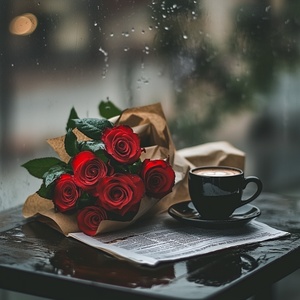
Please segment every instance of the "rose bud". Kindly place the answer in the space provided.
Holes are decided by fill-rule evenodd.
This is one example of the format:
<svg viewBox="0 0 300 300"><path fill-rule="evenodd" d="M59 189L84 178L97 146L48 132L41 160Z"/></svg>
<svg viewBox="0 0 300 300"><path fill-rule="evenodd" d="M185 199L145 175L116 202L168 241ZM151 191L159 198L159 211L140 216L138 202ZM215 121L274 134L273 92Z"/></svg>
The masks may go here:
<svg viewBox="0 0 300 300"><path fill-rule="evenodd" d="M137 161L141 154L140 140L137 134L133 132L132 128L128 126L124 125L119 125L112 128L107 128L103 131L102 136L102 140L106 147L106 151L113 159L122 164L131 164Z"/></svg>
<svg viewBox="0 0 300 300"><path fill-rule="evenodd" d="M171 192L175 182L175 173L170 164L163 160L155 160L145 159L142 164L142 168L140 174L145 184L146 192L147 195L156 198L160 199L166 195Z"/></svg>
<svg viewBox="0 0 300 300"><path fill-rule="evenodd" d="M80 230L84 233L91 236L97 235L96 234L98 227L102 220L108 220L107 216L106 211L102 208L98 206L86 206L86 207L79 211L77 215L77 223Z"/></svg>
<svg viewBox="0 0 300 300"><path fill-rule="evenodd" d="M57 180L56 178L55 184L53 200L54 205L57 211L64 212L74 209L76 205L76 203L81 194L80 190L75 184L73 176L69 174L62 174Z"/></svg>
<svg viewBox="0 0 300 300"><path fill-rule="evenodd" d="M108 211L116 213L123 216L128 212L137 210L137 206L144 195L145 191L144 184L142 180L138 175L132 174L124 174L116 173L116 174L102 178L101 179L97 188L97 197L98 195L97 203Z"/></svg>
<svg viewBox="0 0 300 300"><path fill-rule="evenodd" d="M89 192L93 194L95 192L95 188L98 183L99 179L107 175L108 169L106 164L98 157L94 153L90 151L81 151L72 159L71 164L74 174L74 180L77 185L85 191Z"/></svg>

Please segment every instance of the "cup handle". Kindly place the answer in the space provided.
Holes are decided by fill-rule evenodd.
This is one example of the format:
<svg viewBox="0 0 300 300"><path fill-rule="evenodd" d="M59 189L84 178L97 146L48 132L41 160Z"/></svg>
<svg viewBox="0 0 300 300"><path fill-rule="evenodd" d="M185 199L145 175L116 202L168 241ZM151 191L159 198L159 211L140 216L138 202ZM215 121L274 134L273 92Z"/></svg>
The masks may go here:
<svg viewBox="0 0 300 300"><path fill-rule="evenodd" d="M246 204L252 201L258 197L262 191L263 186L261 181L258 177L254 176L249 176L244 178L244 185L243 189L245 189L247 185L251 182L255 183L257 185L257 189L255 193L247 199L242 199L240 204L239 206L245 205Z"/></svg>

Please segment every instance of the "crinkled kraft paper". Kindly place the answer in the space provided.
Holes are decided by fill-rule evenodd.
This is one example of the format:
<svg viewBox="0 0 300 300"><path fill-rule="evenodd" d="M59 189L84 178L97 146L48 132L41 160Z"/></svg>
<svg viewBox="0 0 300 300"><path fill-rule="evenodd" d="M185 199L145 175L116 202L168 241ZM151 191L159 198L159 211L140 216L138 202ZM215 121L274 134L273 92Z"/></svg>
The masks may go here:
<svg viewBox="0 0 300 300"><path fill-rule="evenodd" d="M137 219L154 214L165 212L172 204L189 199L187 181L187 177L189 169L195 166L214 165L232 166L244 169L245 154L226 142L221 142L209 143L176 151L161 105L159 103L151 105L132 108L124 110L120 117L116 120L116 124L125 124L131 126L141 139L141 144L147 151L140 156L142 160L146 158L153 159L164 159L168 158L176 174L176 182L172 192L160 200L147 197L143 198L138 211L134 218L130 221L121 221L105 220L100 223L97 232L98 234L111 231L119 230L133 224ZM71 232L77 232L79 231L75 214L66 214L55 212L52 201L41 197L36 193L29 196L25 202L23 208L23 214L25 218L34 217L66 235ZM62 160L68 162L70 158L64 148L64 135L53 139L49 139L48 142ZM89 139L75 128L74 132L80 141Z"/></svg>

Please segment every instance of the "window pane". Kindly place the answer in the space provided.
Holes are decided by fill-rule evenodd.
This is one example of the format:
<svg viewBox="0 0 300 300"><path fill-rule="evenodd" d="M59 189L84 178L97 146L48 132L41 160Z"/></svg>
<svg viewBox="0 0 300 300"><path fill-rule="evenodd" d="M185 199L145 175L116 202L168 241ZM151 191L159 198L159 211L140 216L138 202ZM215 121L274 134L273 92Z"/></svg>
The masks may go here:
<svg viewBox="0 0 300 300"><path fill-rule="evenodd" d="M98 103L108 98L121 108L162 102L177 149L213 141L226 140L246 153L246 174L256 174L264 181L265 191L294 191L297 187L300 175L299 166L299 76L299 46L300 6L297 1L221 0L175 0L165 1L147 0L133 1L89 0L49 0L31 1L3 0L0 4L0 114L0 147L1 151L0 210L24 203L26 196L38 190L40 182L28 174L20 165L30 159L47 155L54 155L46 142L47 138L63 135L70 109L74 106L81 117L98 117Z"/></svg>

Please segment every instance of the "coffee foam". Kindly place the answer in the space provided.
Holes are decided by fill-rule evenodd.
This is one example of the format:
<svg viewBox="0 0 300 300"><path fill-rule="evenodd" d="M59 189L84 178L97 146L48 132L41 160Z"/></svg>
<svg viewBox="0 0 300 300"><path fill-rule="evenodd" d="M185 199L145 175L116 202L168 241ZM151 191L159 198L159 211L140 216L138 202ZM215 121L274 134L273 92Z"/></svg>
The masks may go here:
<svg viewBox="0 0 300 300"><path fill-rule="evenodd" d="M241 174L238 170L231 169L213 168L209 168L205 169L200 169L193 171L194 174L199 175L207 176L212 177L221 177L232 176L236 175Z"/></svg>

